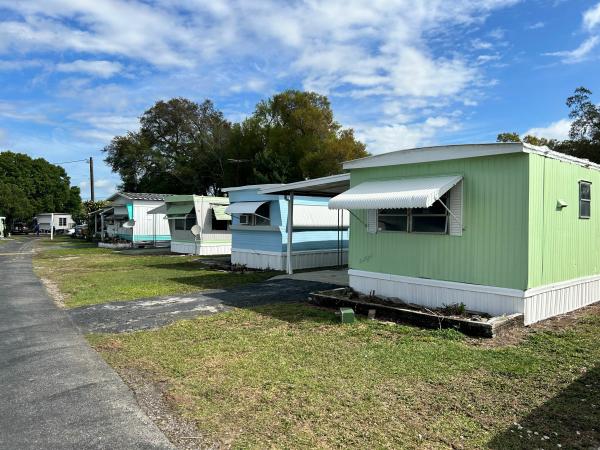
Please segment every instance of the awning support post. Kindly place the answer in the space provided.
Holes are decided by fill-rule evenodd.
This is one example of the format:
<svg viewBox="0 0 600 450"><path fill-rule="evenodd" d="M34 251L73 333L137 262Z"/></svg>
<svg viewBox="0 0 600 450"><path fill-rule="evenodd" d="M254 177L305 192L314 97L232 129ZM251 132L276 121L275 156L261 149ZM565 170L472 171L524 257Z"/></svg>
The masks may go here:
<svg viewBox="0 0 600 450"><path fill-rule="evenodd" d="M456 223L460 224L460 221L452 211L443 203L441 199L438 199L438 200L446 210L448 212L451 217L455 219Z"/></svg>
<svg viewBox="0 0 600 450"><path fill-rule="evenodd" d="M101 225L101 231L100 229L101 236L101 240L103 239L104 235L105 224L104 223L104 214L102 213L100 213Z"/></svg>
<svg viewBox="0 0 600 450"><path fill-rule="evenodd" d="M288 202L288 209L287 232L287 256L286 260L287 264L287 274L293 274L292 255L293 231L293 218L294 196L293 190L289 195Z"/></svg>

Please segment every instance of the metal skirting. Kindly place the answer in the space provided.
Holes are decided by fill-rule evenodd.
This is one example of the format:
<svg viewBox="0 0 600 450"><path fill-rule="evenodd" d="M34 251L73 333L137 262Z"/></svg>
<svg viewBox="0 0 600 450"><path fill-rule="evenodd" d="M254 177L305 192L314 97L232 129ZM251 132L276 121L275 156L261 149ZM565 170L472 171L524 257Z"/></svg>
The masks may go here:
<svg viewBox="0 0 600 450"><path fill-rule="evenodd" d="M286 270L287 257L286 253L256 251L252 250L242 250L233 248L231 254L231 260L233 264L242 264L250 268L261 269ZM294 270L312 268L337 266L340 256L337 249L329 249L327 250L301 251L293 252L292 261ZM348 251L344 250L342 257L343 264L347 263Z"/></svg>
<svg viewBox="0 0 600 450"><path fill-rule="evenodd" d="M349 285L355 290L362 293L400 299L404 301L432 308L437 308L456 303L464 303L469 310L484 312L495 316L506 314L524 313L525 326L554 316L572 311L590 304L600 301L600 276L571 280L560 283L533 288L525 291L515 289L415 278L350 269L349 274Z"/></svg>
<svg viewBox="0 0 600 450"><path fill-rule="evenodd" d="M526 325L551 317L569 312L591 304L600 301L600 276L594 276L546 286L531 289L525 292L524 308Z"/></svg>
<svg viewBox="0 0 600 450"><path fill-rule="evenodd" d="M199 244L184 242L171 242L171 251L174 253L203 255L224 255L231 254L231 244L220 243L216 244L206 243L202 244L198 243Z"/></svg>

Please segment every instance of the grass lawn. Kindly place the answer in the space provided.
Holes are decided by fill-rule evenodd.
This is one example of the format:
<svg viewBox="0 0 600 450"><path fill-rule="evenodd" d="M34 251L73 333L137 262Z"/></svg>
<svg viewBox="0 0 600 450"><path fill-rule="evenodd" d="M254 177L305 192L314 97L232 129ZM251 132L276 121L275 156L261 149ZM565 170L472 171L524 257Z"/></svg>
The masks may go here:
<svg viewBox="0 0 600 450"><path fill-rule="evenodd" d="M65 237L59 237L53 241L46 239L37 241L38 252L34 259L34 267L37 275L55 284L64 298L64 302L67 307L74 307L116 301L129 300L160 295L181 294L207 289L229 287L240 284L265 280L275 274L271 272L263 272L231 273L207 269L195 256L161 255L127 255L108 249L102 249L93 244Z"/></svg>
<svg viewBox="0 0 600 450"><path fill-rule="evenodd" d="M176 323L158 330L115 335L89 335L90 343L121 373L134 370L153 382L168 384L167 396L182 416L195 421L206 445L215 443L236 448L545 448L597 448L600 444L600 306L578 313L565 323L539 326L502 345L466 338L453 330L435 331L365 320L347 326L335 323L332 312L305 305L289 304L238 310Z"/></svg>

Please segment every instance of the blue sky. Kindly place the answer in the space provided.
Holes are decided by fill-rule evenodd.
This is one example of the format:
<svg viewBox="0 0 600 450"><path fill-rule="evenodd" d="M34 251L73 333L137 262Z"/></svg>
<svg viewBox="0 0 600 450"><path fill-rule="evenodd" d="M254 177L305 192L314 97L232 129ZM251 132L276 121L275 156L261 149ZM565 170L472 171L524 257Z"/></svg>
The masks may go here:
<svg viewBox="0 0 600 450"><path fill-rule="evenodd" d="M569 126L565 100L580 84L590 88L600 100L600 2L595 0L353 0L303 1L85 0L0 0L0 150L8 149L60 162L93 156L96 161L96 196L102 198L113 192L119 180L102 161L102 149L114 135L136 129L138 116L157 100L180 96L199 101L210 97L232 122L250 115L258 101L287 88L313 90L329 96L338 122L353 128L372 154L430 144L494 141L498 132L511 131L565 139ZM83 196L88 197L87 166L82 163L65 165L74 185L82 186Z"/></svg>

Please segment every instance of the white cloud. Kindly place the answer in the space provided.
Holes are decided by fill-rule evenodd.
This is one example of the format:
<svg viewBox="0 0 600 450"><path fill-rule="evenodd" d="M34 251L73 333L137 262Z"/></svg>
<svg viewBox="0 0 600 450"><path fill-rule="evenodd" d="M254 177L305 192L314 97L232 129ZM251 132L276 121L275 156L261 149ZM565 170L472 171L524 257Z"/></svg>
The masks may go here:
<svg viewBox="0 0 600 450"><path fill-rule="evenodd" d="M568 139L571 123L571 121L567 119L563 119L553 122L546 126L542 127L538 127L532 128L526 131L523 135L531 135L544 138L551 139L563 140Z"/></svg>
<svg viewBox="0 0 600 450"><path fill-rule="evenodd" d="M477 50L487 50L493 48L493 44L489 42L481 40L482 39L474 39L471 44L472 44L473 48Z"/></svg>
<svg viewBox="0 0 600 450"><path fill-rule="evenodd" d="M527 25L527 29L533 30L538 29L544 28L545 27L545 23L540 21L538 22L536 22L528 26Z"/></svg>
<svg viewBox="0 0 600 450"><path fill-rule="evenodd" d="M38 67L42 66L44 62L37 60L4 60L0 62L0 71L16 71L21 70Z"/></svg>
<svg viewBox="0 0 600 450"><path fill-rule="evenodd" d="M13 120L31 122L41 124L47 124L52 122L45 114L39 112L39 109L32 105L26 104L22 102L12 103L0 101L0 117Z"/></svg>
<svg viewBox="0 0 600 450"><path fill-rule="evenodd" d="M600 2L594 6L584 12L583 18L583 22L584 26L587 30L593 30L596 26L600 24Z"/></svg>
<svg viewBox="0 0 600 450"><path fill-rule="evenodd" d="M56 70L60 72L73 73L86 73L104 78L108 78L120 72L123 68L120 63L103 60L83 60L79 59L68 63L60 63L56 65Z"/></svg>
<svg viewBox="0 0 600 450"><path fill-rule="evenodd" d="M422 122L418 122L407 124L393 124L377 126L359 125L355 127L358 138L363 140L367 144L369 151L375 154L404 149L435 144L438 134L443 132L454 131L458 130L461 126L456 122L456 118L451 116L436 116L428 118Z"/></svg>
<svg viewBox="0 0 600 450"><path fill-rule="evenodd" d="M84 137L96 142L103 146L108 144L114 136L124 134L128 131L136 131L139 127L139 119L134 116L128 116L105 114L102 115L98 114L81 113L72 115L68 118L75 120L80 123L88 125L80 128L75 132L79 136Z"/></svg>
<svg viewBox="0 0 600 450"><path fill-rule="evenodd" d="M344 0L289 2L270 0L255 2L239 0L200 2L185 0L107 0L100 2L77 0L30 0L23 2L0 0L0 7L11 12L0 26L0 51L39 56L41 52L71 61L59 64L55 69L72 74L55 83L53 95L73 110L88 111L86 115L67 114L73 135L102 145L115 135L137 127L136 116L158 99L179 95L194 98L206 95L216 98L239 92L269 93L275 89L300 86L327 94L336 99L354 100L352 121L366 123L361 129L372 151L397 148L431 141L441 132L457 128L456 117L442 124L456 103L461 107L474 105L487 86L484 63L497 59L495 55L475 55L472 51L440 46L439 36L463 35L480 26L494 10L514 5L520 0ZM482 50L499 45L506 34L503 29L493 29L473 45ZM135 67L136 82L128 84L108 78L123 72L124 68ZM254 108L254 102L247 105L226 105L226 114L234 117ZM359 116L369 107L371 111L368 118ZM106 80L91 79L86 74Z"/></svg>
<svg viewBox="0 0 600 450"><path fill-rule="evenodd" d="M546 53L544 54L548 56L553 56L560 57L562 62L567 64L576 63L580 62L586 59L590 53L597 45L600 41L600 36L593 36L586 39L580 46L573 50L567 51L562 51Z"/></svg>

